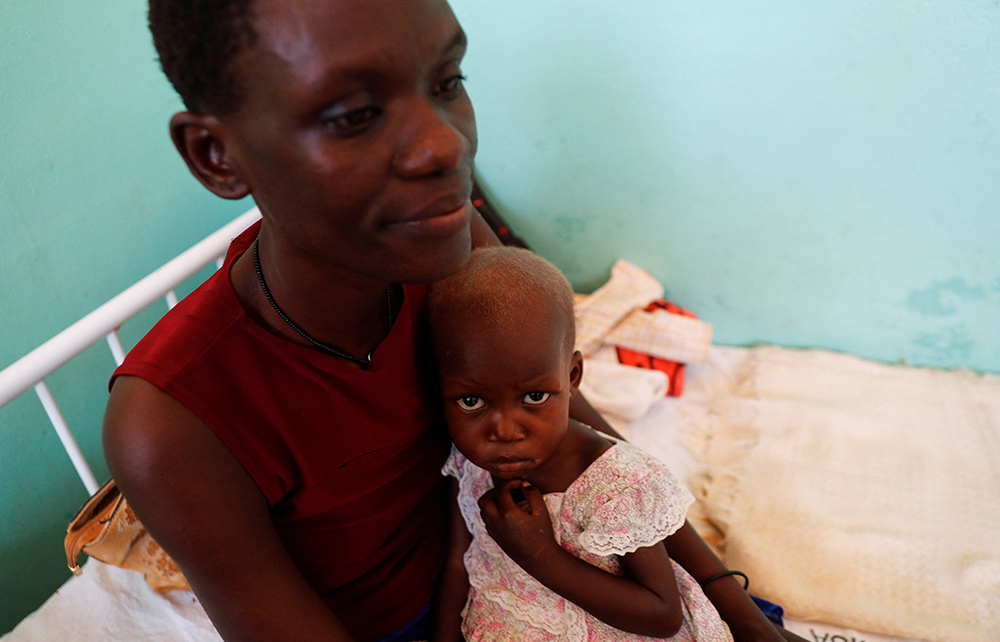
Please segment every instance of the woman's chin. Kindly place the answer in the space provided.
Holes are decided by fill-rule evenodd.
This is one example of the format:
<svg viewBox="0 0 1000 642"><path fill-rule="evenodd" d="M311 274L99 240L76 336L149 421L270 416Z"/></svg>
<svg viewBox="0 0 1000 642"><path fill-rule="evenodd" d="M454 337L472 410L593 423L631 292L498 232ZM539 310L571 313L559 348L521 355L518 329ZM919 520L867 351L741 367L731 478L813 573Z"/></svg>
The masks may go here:
<svg viewBox="0 0 1000 642"><path fill-rule="evenodd" d="M464 265L471 251L471 238L467 227L463 233L439 241L426 248L422 253L417 253L418 257L402 267L402 271L406 272L405 278L395 279L402 282L413 284L429 284L446 278L458 272Z"/></svg>

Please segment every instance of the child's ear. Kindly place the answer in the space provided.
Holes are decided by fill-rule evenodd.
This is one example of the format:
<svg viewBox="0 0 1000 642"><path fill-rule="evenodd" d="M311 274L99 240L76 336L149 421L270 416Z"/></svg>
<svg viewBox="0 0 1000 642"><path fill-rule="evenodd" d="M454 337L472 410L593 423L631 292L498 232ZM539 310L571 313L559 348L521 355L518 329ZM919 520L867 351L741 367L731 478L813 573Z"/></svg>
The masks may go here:
<svg viewBox="0 0 1000 642"><path fill-rule="evenodd" d="M170 131L173 142L193 175L206 187L218 196L228 199L238 199L247 195L250 191L235 165L224 141L224 126L213 115L188 112L181 112L174 115L170 122Z"/></svg>
<svg viewBox="0 0 1000 642"><path fill-rule="evenodd" d="M583 368L583 358L580 351L575 351L571 357L570 372L570 381L571 393L576 394L582 380Z"/></svg>

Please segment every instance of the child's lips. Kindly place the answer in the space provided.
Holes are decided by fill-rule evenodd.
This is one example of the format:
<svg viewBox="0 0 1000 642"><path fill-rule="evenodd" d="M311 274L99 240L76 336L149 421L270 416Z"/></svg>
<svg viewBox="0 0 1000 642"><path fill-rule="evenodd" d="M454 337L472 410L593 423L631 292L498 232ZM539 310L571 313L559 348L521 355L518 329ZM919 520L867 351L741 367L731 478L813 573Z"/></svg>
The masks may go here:
<svg viewBox="0 0 1000 642"><path fill-rule="evenodd" d="M507 473L519 471L530 467L533 460L515 457L500 457L490 462L490 467L496 472L500 472Z"/></svg>

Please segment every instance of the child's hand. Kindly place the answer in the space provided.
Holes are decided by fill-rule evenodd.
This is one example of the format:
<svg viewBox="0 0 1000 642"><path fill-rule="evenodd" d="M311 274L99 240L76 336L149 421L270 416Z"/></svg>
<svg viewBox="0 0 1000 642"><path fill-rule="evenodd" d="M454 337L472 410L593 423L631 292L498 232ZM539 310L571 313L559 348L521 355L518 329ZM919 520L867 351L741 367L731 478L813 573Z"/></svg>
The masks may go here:
<svg viewBox="0 0 1000 642"><path fill-rule="evenodd" d="M522 479L505 480L499 487L486 492L479 500L481 515L488 533L507 554L529 574L533 565L544 562L547 554L557 548L550 517L541 492ZM518 502L514 495L515 491L523 495L524 501Z"/></svg>

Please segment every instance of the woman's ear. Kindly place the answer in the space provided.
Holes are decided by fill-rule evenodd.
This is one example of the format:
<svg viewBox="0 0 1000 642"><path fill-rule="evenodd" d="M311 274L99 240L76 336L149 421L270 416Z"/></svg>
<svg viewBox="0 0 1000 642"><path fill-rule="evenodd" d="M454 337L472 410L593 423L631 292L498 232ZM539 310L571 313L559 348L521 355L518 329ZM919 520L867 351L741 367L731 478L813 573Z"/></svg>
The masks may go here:
<svg viewBox="0 0 1000 642"><path fill-rule="evenodd" d="M571 357L570 372L570 385L571 395L576 393L582 380L583 366L583 358L580 351L575 351Z"/></svg>
<svg viewBox="0 0 1000 642"><path fill-rule="evenodd" d="M233 162L222 136L223 126L215 116L189 112L180 112L171 117L170 128L172 140L193 175L211 191L222 198L231 199L239 199L249 194L249 188Z"/></svg>

